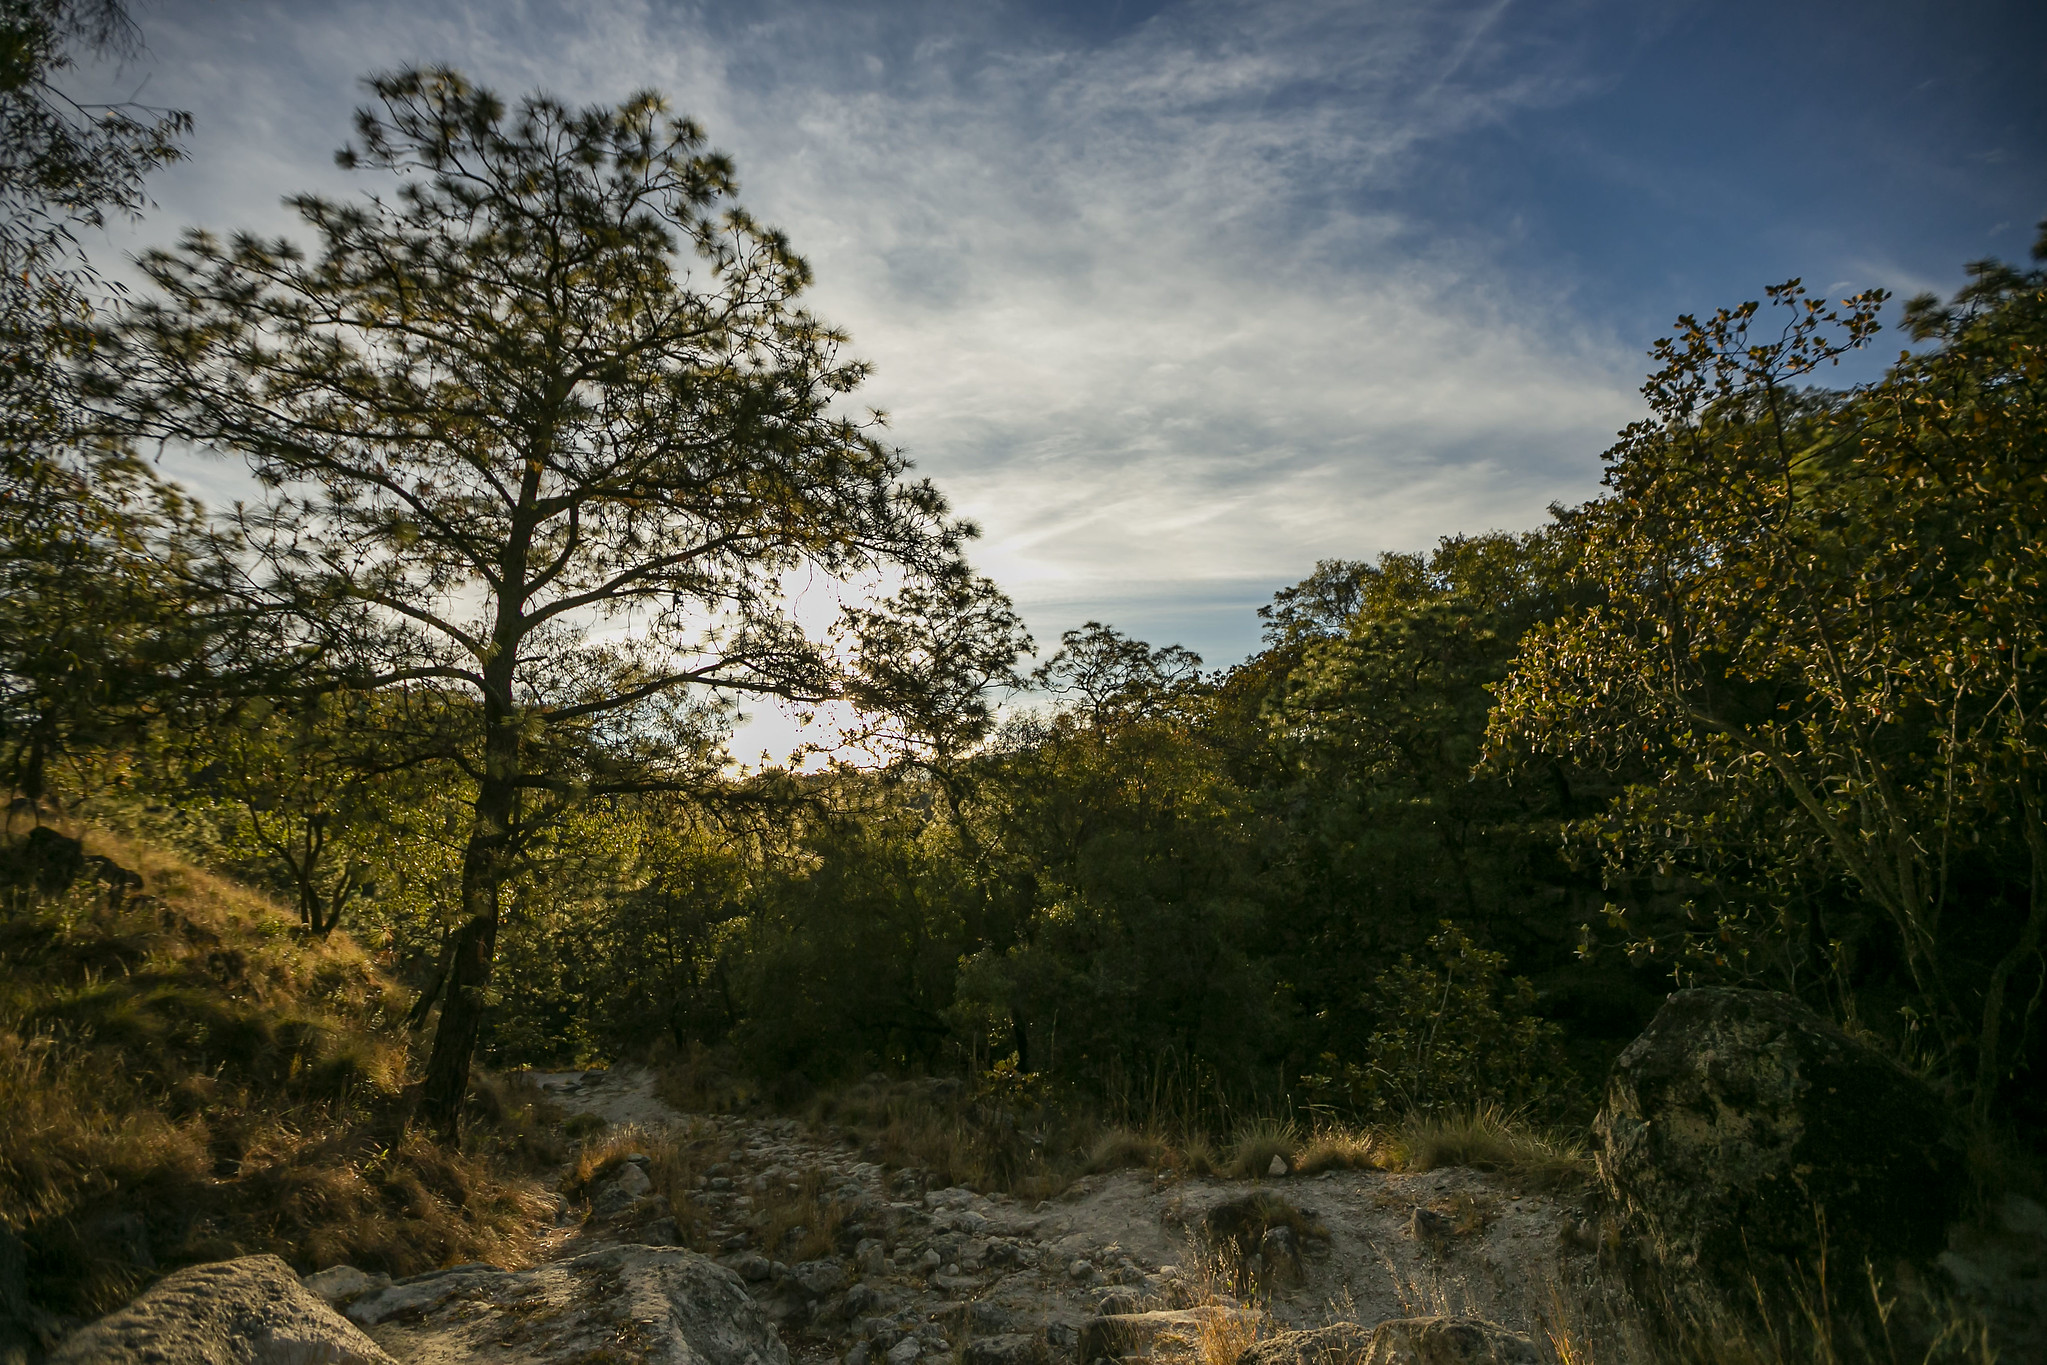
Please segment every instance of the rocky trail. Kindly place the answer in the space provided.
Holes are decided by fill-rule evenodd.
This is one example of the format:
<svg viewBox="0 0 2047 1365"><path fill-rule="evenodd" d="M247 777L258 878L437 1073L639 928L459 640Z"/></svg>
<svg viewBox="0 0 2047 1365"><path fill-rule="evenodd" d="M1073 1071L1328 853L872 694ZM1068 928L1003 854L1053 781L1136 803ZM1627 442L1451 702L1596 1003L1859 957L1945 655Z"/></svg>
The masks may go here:
<svg viewBox="0 0 2047 1365"><path fill-rule="evenodd" d="M1589 1274L1580 1210L1546 1195L1518 1193L1480 1172L1454 1168L1414 1174L1345 1170L1258 1180L1168 1179L1140 1169L1088 1176L1047 1202L936 1185L918 1169L885 1170L851 1136L786 1120L679 1114L658 1100L647 1073L620 1071L537 1075L534 1079L560 1108L645 1134L650 1151L680 1136L713 1156L678 1210L652 1188L653 1157L628 1150L576 1200L562 1200L542 1264L523 1272L464 1266L393 1284L340 1267L306 1280L399 1362L696 1360L702 1365L1013 1365L1108 1358L1215 1359L1220 1342L1231 1356L1260 1338L1335 1322L1363 1325L1428 1316L1482 1320L1506 1329L1479 1359L1515 1359L1553 1289ZM685 1322L688 1302L719 1305L703 1322ZM687 1237L730 1276L673 1245ZM813 1229L787 1220L805 1212L832 1225Z"/></svg>

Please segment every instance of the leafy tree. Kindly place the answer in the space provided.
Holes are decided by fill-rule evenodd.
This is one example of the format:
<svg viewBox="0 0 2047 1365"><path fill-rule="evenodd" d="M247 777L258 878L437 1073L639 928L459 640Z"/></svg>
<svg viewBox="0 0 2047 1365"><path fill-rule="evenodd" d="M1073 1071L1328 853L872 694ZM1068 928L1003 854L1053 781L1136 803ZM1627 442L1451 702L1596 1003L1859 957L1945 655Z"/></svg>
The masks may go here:
<svg viewBox="0 0 2047 1365"><path fill-rule="evenodd" d="M1271 602L1257 609L1266 645L1276 646L1341 635L1351 619L1365 603L1366 585L1385 570L1384 556L1378 569L1362 561L1321 560L1306 580L1277 592Z"/></svg>
<svg viewBox="0 0 2047 1365"><path fill-rule="evenodd" d="M179 601L184 577L205 560L193 509L90 420L80 363L92 348L94 319L105 287L77 245L76 230L140 211L146 173L180 156L177 138L190 128L188 115L76 103L55 83L83 52L124 52L134 43L134 29L117 0L8 0L0 5L0 732L11 784L37 803L45 796L48 764L76 744L104 738L127 723L193 649L189 603Z"/></svg>
<svg viewBox="0 0 2047 1365"><path fill-rule="evenodd" d="M2025 1059L2033 1009L2008 997L2019 973L2039 971L2047 870L2041 787L2042 554L2047 276L1985 264L1952 310L1919 301L1908 314L1933 350L1904 358L1882 383L1843 394L1800 388L1800 382L1874 334L1881 294L1860 295L1834 310L1805 297L1796 280L1768 292L1787 317L1780 332L1766 334L1755 303L1681 323L1645 388L1656 416L1627 430L1609 456L1609 495L1571 517L1582 574L1601 602L1535 632L1502 693L1494 743L1596 761L1650 764L1604 846L1616 877L1636 858L1708 884L1740 866L1726 857L1726 832L1776 826L1753 850L1837 879L1887 932L1860 941L1812 918L1801 935L1849 1009L1885 958L1900 965L1904 1012L1921 1045L1986 1108ZM1723 913L1689 931L1717 967L1729 962L1702 940L1733 938ZM1827 902L1808 892L1795 906L1811 917Z"/></svg>
<svg viewBox="0 0 2047 1365"><path fill-rule="evenodd" d="M307 195L290 201L317 241L310 256L289 243L195 234L143 264L162 295L132 311L123 345L140 429L245 455L273 495L258 525L276 591L362 688L431 683L470 697L476 730L458 757L475 791L452 962L421 1105L439 1131L453 1132L482 1018L504 897L521 849L560 812L592 797L704 783L721 760L719 703L691 698L753 692L823 700L838 688L829 660L780 610L781 576L805 568L842 576L898 565L912 576L950 572L964 534L930 485L901 483L906 461L838 407L867 371L839 355L844 338L796 305L810 273L784 240L732 206L732 166L651 94L581 111L535 96L512 108L448 70L379 76L342 164L397 176L397 193L342 204Z"/></svg>
<svg viewBox="0 0 2047 1365"><path fill-rule="evenodd" d="M1033 683L1055 696L1077 700L1094 726L1102 727L1117 719L1144 714L1166 700L1175 688L1197 679L1202 658L1176 644L1154 648L1101 623L1090 620L1080 629L1063 632L1060 648L1031 674Z"/></svg>

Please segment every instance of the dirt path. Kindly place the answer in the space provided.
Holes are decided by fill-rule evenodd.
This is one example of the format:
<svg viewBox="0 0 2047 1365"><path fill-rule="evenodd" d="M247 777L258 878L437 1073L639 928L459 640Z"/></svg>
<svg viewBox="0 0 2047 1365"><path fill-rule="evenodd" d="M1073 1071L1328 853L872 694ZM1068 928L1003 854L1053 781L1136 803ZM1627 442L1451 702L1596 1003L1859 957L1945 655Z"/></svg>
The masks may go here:
<svg viewBox="0 0 2047 1365"><path fill-rule="evenodd" d="M1345 1170L1253 1181L1165 1179L1143 1170L1087 1176L1054 1200L1027 1205L1006 1195L931 1186L918 1170L886 1172L845 1139L810 1131L796 1121L679 1114L655 1097L649 1074L620 1071L534 1075L551 1100L567 1110L658 1133L677 1128L724 1151L689 1195L715 1258L743 1276L798 1360L856 1365L1018 1365L1042 1342L1054 1360L1071 1357L1083 1324L1101 1313L1219 1303L1259 1310L1267 1331L1344 1320L1366 1324L1422 1312L1472 1313L1530 1332L1554 1285L1572 1285L1591 1271L1565 1233L1583 1214L1546 1195L1519 1195L1485 1174L1460 1168L1413 1174ZM838 1253L785 1263L806 1228L764 1247L758 1222L771 1202L807 1181L846 1213ZM562 1250L667 1233L644 1206L606 1220L607 1195L598 1190L589 1219L566 1226ZM1244 1222L1249 1209L1254 1265L1268 1269L1255 1287L1217 1277L1216 1232ZM1295 1238L1291 1228L1257 1238L1263 1224L1290 1207L1312 1234Z"/></svg>

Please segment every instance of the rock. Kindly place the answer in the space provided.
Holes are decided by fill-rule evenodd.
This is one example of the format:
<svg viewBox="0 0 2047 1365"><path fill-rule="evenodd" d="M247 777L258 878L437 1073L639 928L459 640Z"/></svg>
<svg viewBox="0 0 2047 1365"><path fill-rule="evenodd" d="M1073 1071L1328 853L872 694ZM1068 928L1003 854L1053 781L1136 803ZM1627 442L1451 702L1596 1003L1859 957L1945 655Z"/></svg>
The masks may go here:
<svg viewBox="0 0 2047 1365"><path fill-rule="evenodd" d="M1434 1316L1390 1320L1374 1327L1359 1365L1537 1365L1539 1357L1530 1338L1483 1319L1460 1316Z"/></svg>
<svg viewBox="0 0 2047 1365"><path fill-rule="evenodd" d="M1962 1159L1949 1141L1946 1108L1930 1087L1870 1045L1850 1037L1787 995L1718 988L1674 992L1645 1031L1617 1058L1595 1126L1598 1172L1610 1200L1641 1235L1648 1255L1674 1275L1739 1286L1749 1271L1749 1255L1808 1257L1819 1250L1822 1215L1830 1258L1837 1264L1927 1258L1938 1252L1959 1209L1963 1185Z"/></svg>
<svg viewBox="0 0 2047 1365"><path fill-rule="evenodd" d="M1066 1266L1066 1273L1069 1278L1076 1281L1085 1281L1092 1277L1094 1268L1091 1262L1083 1258L1077 1258Z"/></svg>
<svg viewBox="0 0 2047 1365"><path fill-rule="evenodd" d="M1101 1295L1096 1304L1097 1314L1103 1316L1112 1316L1132 1314L1141 1311L1139 1296L1125 1288L1107 1292Z"/></svg>
<svg viewBox="0 0 2047 1365"><path fill-rule="evenodd" d="M914 1337L907 1337L898 1342L887 1351L885 1358L887 1365L915 1365L923 1353L922 1344Z"/></svg>
<svg viewBox="0 0 2047 1365"><path fill-rule="evenodd" d="M1259 1254L1263 1256L1266 1265L1283 1274L1298 1276L1302 1269L1299 1245L1292 1228L1282 1224L1267 1228L1260 1239Z"/></svg>
<svg viewBox="0 0 2047 1365"><path fill-rule="evenodd" d="M302 1278L304 1286L331 1304L339 1305L372 1291L389 1287L392 1283L391 1277L381 1273L373 1275L343 1263Z"/></svg>
<svg viewBox="0 0 2047 1365"><path fill-rule="evenodd" d="M393 1365L393 1358L306 1287L280 1258L264 1255L189 1267L164 1278L131 1303L69 1336L50 1357L50 1365L286 1365Z"/></svg>
<svg viewBox="0 0 2047 1365"><path fill-rule="evenodd" d="M379 1327L379 1338L397 1355L409 1360L630 1360L648 1365L788 1365L787 1351L735 1273L683 1248L616 1245L523 1271L439 1276L426 1286L452 1279L463 1282L459 1291Z"/></svg>
<svg viewBox="0 0 2047 1365"><path fill-rule="evenodd" d="M864 1275L879 1275L884 1273L886 1250L883 1242L876 1238L864 1238L857 1243L854 1253L854 1262L859 1272Z"/></svg>
<svg viewBox="0 0 2047 1365"><path fill-rule="evenodd" d="M350 1320L366 1328L392 1319L423 1316L454 1297L472 1298L486 1295L486 1282L507 1274L493 1266L472 1264L453 1267L400 1280L379 1291L356 1298L345 1310Z"/></svg>
<svg viewBox="0 0 2047 1365"><path fill-rule="evenodd" d="M836 1258L822 1258L800 1263L790 1268L784 1287L793 1289L809 1299L822 1299L839 1290L848 1280L844 1263Z"/></svg>
<svg viewBox="0 0 2047 1365"><path fill-rule="evenodd" d="M1191 1344L1199 1341L1203 1328L1218 1319L1243 1316L1236 1310L1210 1305L1185 1309L1098 1316L1083 1323L1078 1333L1078 1359L1085 1364L1104 1358L1114 1360L1124 1356L1149 1356L1162 1338L1175 1338Z"/></svg>
<svg viewBox="0 0 2047 1365"><path fill-rule="evenodd" d="M1030 1334L1004 1334L978 1338L968 1343L964 1353L966 1365L1041 1365L1046 1357L1045 1345L1037 1336Z"/></svg>
<svg viewBox="0 0 2047 1365"><path fill-rule="evenodd" d="M652 1190L652 1183L645 1169L641 1165L628 1161L620 1166L612 1176L599 1186L592 1203L593 1214L600 1218L614 1217L627 1211L641 1198Z"/></svg>
<svg viewBox="0 0 2047 1365"><path fill-rule="evenodd" d="M764 1256L756 1253L741 1256L736 1260L731 1268L745 1281L756 1283L768 1280L772 1273L772 1263Z"/></svg>
<svg viewBox="0 0 2047 1365"><path fill-rule="evenodd" d="M1238 1356L1237 1365L1347 1365L1364 1355L1371 1345L1372 1329L1346 1322L1311 1330L1285 1332L1250 1346Z"/></svg>
<svg viewBox="0 0 2047 1365"><path fill-rule="evenodd" d="M1433 1243L1441 1243L1454 1233L1454 1221L1446 1214L1417 1205L1412 1211L1409 1223L1410 1233L1418 1240Z"/></svg>
<svg viewBox="0 0 2047 1365"><path fill-rule="evenodd" d="M1275 1154L1267 1170L1268 1177L1277 1178L1283 1178L1289 1174L1290 1168L1282 1156Z"/></svg>

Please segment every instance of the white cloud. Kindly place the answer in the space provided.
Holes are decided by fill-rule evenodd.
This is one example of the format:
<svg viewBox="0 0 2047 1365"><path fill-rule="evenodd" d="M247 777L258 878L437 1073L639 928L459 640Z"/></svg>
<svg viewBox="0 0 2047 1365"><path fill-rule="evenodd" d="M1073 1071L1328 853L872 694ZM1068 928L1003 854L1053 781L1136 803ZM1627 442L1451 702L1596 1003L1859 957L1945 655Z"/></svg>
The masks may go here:
<svg viewBox="0 0 2047 1365"><path fill-rule="evenodd" d="M1548 501L1589 496L1607 437L1634 412L1635 356L1580 328L1540 282L1509 278L1484 243L1440 237L1405 211L1405 191L1460 131L1573 97L1586 83L1568 47L1505 47L1495 5L1190 3L1109 41L1086 46L1020 8L773 6L742 23L721 7L541 4L463 6L451 0L222 7L188 1L142 12L153 53L146 99L196 111L195 162L164 177L147 240L168 236L167 222L285 229L277 198L303 188L342 192L354 183L330 165L364 72L410 61L451 61L510 95L541 86L572 99L615 99L644 84L665 89L738 158L747 205L788 232L817 268L816 304L879 368L863 399L891 410L894 436L987 532L978 560L1017 595L1042 641L1092 615L1162 640L1176 627L1219 663L1256 639L1249 605L1325 557L1420 545L1450 531L1535 524Z"/></svg>

